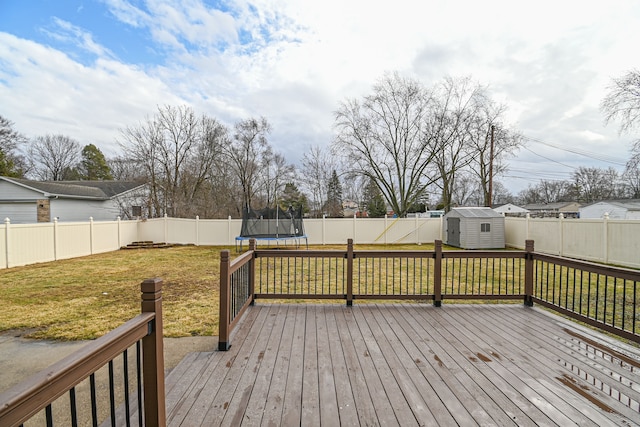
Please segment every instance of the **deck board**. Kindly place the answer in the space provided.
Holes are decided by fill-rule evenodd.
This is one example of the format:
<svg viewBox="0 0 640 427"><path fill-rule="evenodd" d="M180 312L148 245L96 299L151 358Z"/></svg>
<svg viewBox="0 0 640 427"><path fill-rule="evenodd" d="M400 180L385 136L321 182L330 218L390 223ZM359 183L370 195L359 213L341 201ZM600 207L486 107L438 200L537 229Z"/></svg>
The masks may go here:
<svg viewBox="0 0 640 427"><path fill-rule="evenodd" d="M640 421L640 351L537 308L527 308L520 305L448 305L438 308L425 304L380 304L367 303L348 307L332 304L262 304L250 308L232 336L230 351L189 354L167 378L167 411L169 426L262 425L501 425L638 425Z"/></svg>

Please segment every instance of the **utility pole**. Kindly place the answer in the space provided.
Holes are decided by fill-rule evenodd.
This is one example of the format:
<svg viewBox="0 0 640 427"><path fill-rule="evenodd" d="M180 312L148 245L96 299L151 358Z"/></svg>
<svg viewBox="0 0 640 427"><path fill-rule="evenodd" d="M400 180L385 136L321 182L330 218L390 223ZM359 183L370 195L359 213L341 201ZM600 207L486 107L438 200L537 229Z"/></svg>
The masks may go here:
<svg viewBox="0 0 640 427"><path fill-rule="evenodd" d="M490 146L489 170L489 178L488 193L487 207L492 207L493 183L493 168L494 146L494 125L491 125Z"/></svg>

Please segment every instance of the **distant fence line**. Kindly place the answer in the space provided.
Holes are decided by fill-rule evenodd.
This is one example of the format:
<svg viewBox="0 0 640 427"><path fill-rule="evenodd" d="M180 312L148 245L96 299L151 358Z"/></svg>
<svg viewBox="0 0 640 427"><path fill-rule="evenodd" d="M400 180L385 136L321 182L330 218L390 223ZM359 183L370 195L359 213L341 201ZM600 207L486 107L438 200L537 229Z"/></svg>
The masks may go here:
<svg viewBox="0 0 640 427"><path fill-rule="evenodd" d="M31 224L12 224L7 219L0 227L0 268L5 268L64 259L112 251L136 241L148 241L209 246L234 246L241 229L242 219L189 219L166 217L146 220L67 222L58 222ZM549 218L518 218L506 217L505 222L505 237L507 246L522 249L526 239L535 240L536 251L557 255L636 268L640 267L640 220L579 219ZM353 239L356 244L423 244L446 239L445 226L442 218L393 218L389 217L374 219L356 217L343 219L330 218L304 219L304 225L309 244L316 245L344 244L348 239Z"/></svg>

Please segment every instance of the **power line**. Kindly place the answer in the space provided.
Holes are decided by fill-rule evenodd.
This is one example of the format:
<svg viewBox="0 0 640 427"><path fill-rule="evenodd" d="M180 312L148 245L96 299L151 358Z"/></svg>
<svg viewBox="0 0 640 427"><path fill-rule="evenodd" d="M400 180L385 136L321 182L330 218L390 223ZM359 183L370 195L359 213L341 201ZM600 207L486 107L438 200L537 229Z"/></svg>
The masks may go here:
<svg viewBox="0 0 640 427"><path fill-rule="evenodd" d="M533 151L526 147L522 147L526 150L530 152L535 155L545 159L551 162L556 163L562 166L572 169L576 170L576 167L568 165L565 164L558 161L542 155Z"/></svg>
<svg viewBox="0 0 640 427"><path fill-rule="evenodd" d="M600 153L596 153L586 150L574 148L568 148L555 144L543 141L539 139L526 136L523 136L524 139L563 151L568 152L590 158L596 160L621 166L625 166L626 162L621 159L616 157L610 156Z"/></svg>

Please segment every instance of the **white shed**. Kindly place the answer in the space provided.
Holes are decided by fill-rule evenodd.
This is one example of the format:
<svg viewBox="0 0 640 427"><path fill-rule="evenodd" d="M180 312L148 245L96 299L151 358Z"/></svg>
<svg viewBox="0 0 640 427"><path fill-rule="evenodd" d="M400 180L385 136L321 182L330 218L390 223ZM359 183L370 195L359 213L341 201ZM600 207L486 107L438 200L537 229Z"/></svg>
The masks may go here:
<svg viewBox="0 0 640 427"><path fill-rule="evenodd" d="M505 248L505 221L504 216L487 207L464 207L460 208L454 208L444 216L446 226L447 244L466 249L484 249Z"/></svg>

